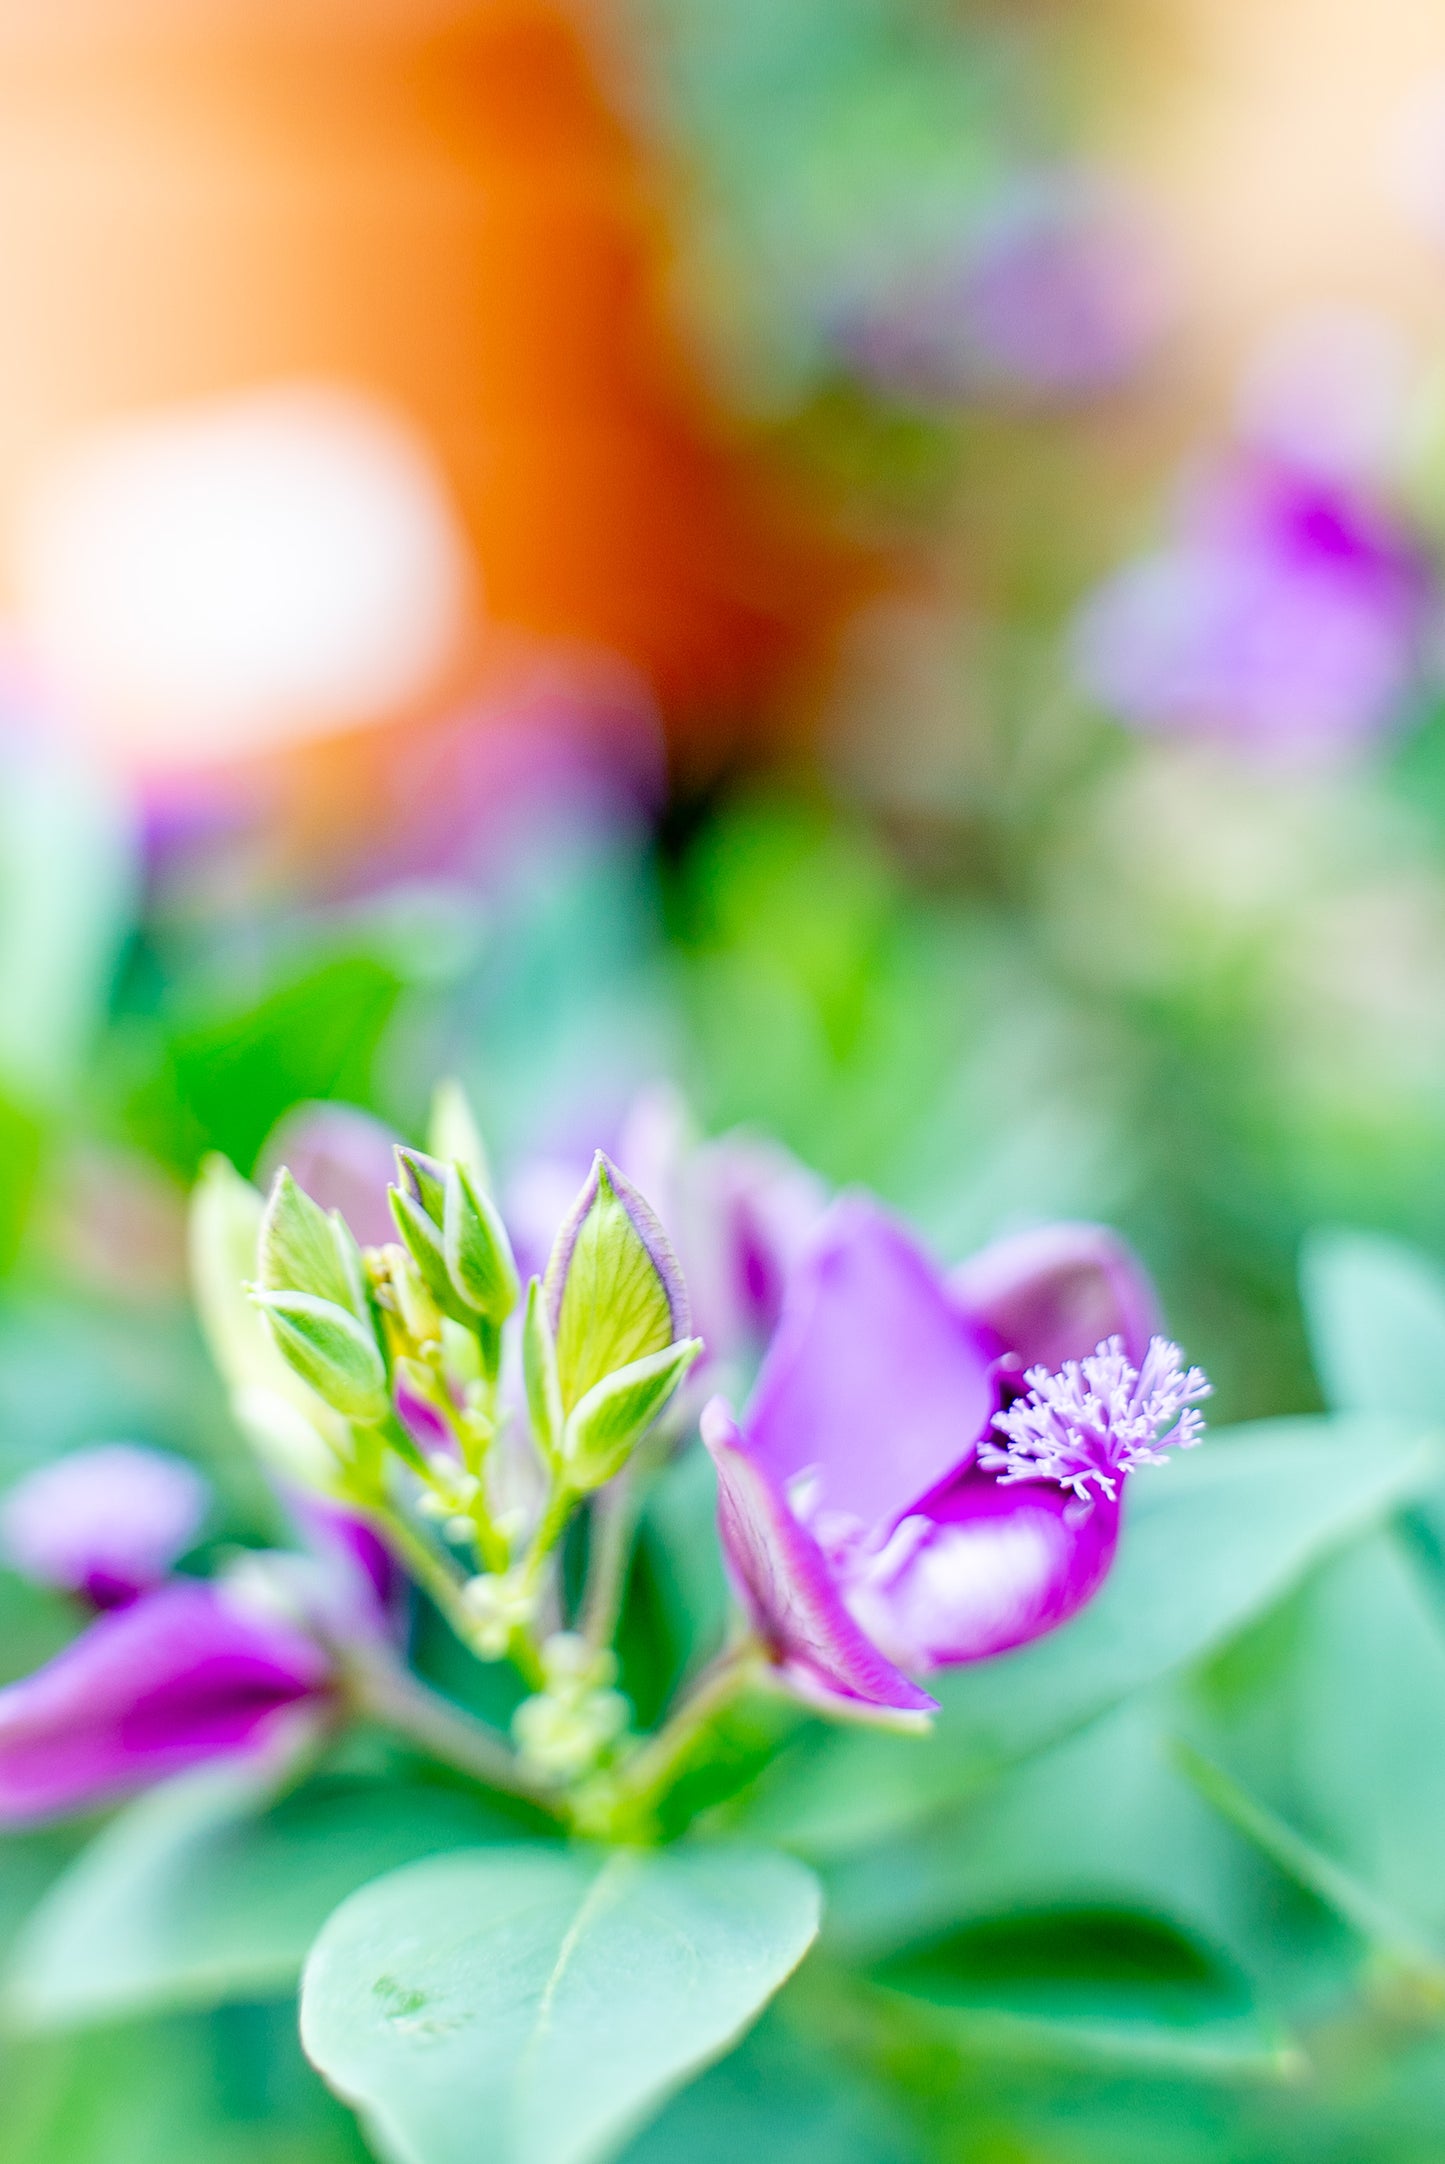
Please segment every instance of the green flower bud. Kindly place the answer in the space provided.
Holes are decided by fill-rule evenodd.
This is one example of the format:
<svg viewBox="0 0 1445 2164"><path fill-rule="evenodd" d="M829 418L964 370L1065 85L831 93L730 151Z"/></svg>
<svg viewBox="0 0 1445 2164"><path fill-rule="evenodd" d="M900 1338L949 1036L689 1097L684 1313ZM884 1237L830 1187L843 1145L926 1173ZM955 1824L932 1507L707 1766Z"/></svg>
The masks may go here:
<svg viewBox="0 0 1445 2164"><path fill-rule="evenodd" d="M568 1412L601 1380L684 1339L689 1323L686 1293L676 1259L654 1212L629 1181L599 1151L587 1183L555 1242L543 1283L555 1348L563 1409Z"/></svg>
<svg viewBox="0 0 1445 2164"><path fill-rule="evenodd" d="M518 1303L519 1285L510 1243L500 1216L490 1198L459 1162L449 1166L444 1190L443 1249L451 1284L467 1304L494 1326L500 1326Z"/></svg>
<svg viewBox="0 0 1445 2164"><path fill-rule="evenodd" d="M433 1095L428 1134L428 1150L431 1157L443 1163L458 1163L471 1177L477 1187L490 1193L493 1185L487 1151L465 1092L458 1080L447 1079L438 1084Z"/></svg>
<svg viewBox="0 0 1445 2164"><path fill-rule="evenodd" d="M652 1353L603 1378L588 1391L568 1415L563 1434L562 1457L567 1483L578 1492L585 1492L608 1482L620 1469L643 1434L671 1398L702 1349L702 1340L693 1338Z"/></svg>
<svg viewBox="0 0 1445 2164"><path fill-rule="evenodd" d="M541 1281L534 1277L530 1282L523 1324L522 1345L525 1389L533 1433L544 1456L552 1463L560 1456L564 1419L557 1370L556 1352Z"/></svg>
<svg viewBox="0 0 1445 2164"><path fill-rule="evenodd" d="M370 1318L359 1249L339 1213L326 1213L304 1191L285 1167L277 1175L262 1219L257 1260L258 1282L269 1291L306 1293L344 1308L360 1322Z"/></svg>
<svg viewBox="0 0 1445 2164"><path fill-rule="evenodd" d="M420 1152L399 1147L396 1152L399 1182L387 1191L393 1218L402 1241L442 1315L469 1326L475 1323L475 1311L454 1285L447 1266L443 1231L448 1167Z"/></svg>
<svg viewBox="0 0 1445 2164"><path fill-rule="evenodd" d="M386 1278L395 1299L397 1312L408 1337L417 1345L441 1340L444 1319L427 1285L408 1250L398 1243L390 1243L380 1251L386 1267Z"/></svg>
<svg viewBox="0 0 1445 2164"><path fill-rule="evenodd" d="M350 1419L371 1423L382 1420L390 1407L385 1367L373 1335L345 1307L309 1292L256 1290L252 1296L266 1318L278 1349L295 1372L330 1405Z"/></svg>

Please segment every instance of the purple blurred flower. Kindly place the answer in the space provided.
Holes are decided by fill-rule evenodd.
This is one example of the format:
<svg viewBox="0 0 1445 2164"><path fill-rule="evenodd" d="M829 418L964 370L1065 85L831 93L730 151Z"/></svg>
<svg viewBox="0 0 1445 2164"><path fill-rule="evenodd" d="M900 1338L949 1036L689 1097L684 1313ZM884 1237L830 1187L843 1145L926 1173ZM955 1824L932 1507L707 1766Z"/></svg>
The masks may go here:
<svg viewBox="0 0 1445 2164"><path fill-rule="evenodd" d="M886 275L880 288L848 310L837 335L855 366L886 391L930 400L1000 395L1046 402L1067 402L1106 393L1138 367L1160 335L1167 310L1157 250L1138 207L1119 189L1096 175L1070 170L1023 175L1005 188L968 233L930 262Z"/></svg>
<svg viewBox="0 0 1445 2164"><path fill-rule="evenodd" d="M207 1508L209 1488L200 1475L184 1461L137 1444L114 1441L77 1451L28 1475L0 1501L0 1551L16 1570L34 1581L79 1594L98 1608L120 1607L159 1582L197 1536Z"/></svg>
<svg viewBox="0 0 1445 2164"><path fill-rule="evenodd" d="M400 1138L380 1121L356 1107L338 1102L315 1102L294 1106L275 1127L261 1154L257 1180L268 1189L273 1176L284 1164L307 1195L325 1210L340 1210L358 1243L378 1247L396 1238L387 1199L387 1187L395 1175L394 1147Z"/></svg>
<svg viewBox="0 0 1445 2164"><path fill-rule="evenodd" d="M1076 626L1075 649L1082 680L1099 702L1136 728L1213 735L1264 755L1291 759L1330 756L1372 736L1390 723L1418 667L1433 591L1423 555L1398 523L1357 483L1272 456L1240 453L1208 473L1186 501L1175 534L1161 549L1115 574L1087 603Z"/></svg>
<svg viewBox="0 0 1445 2164"><path fill-rule="evenodd" d="M0 1822L20 1822L101 1804L216 1756L263 1746L295 1709L324 1704L330 1683L330 1662L318 1643L295 1623L261 1612L226 1585L176 1580L93 1622L73 1643L34 1674L0 1691Z"/></svg>
<svg viewBox="0 0 1445 2164"><path fill-rule="evenodd" d="M1208 1388L1196 1370L1179 1376L1177 1349L1151 1334L1155 1313L1146 1279L1127 1249L1099 1227L1065 1225L984 1251L950 1283L898 1225L866 1197L838 1202L789 1287L782 1320L741 1430L720 1399L707 1407L702 1432L719 1470L721 1538L757 1629L793 1690L841 1710L910 1716L934 1704L905 1674L999 1654L1065 1622L1099 1589L1116 1553L1123 1482L1133 1465L1198 1435L1193 1403ZM1106 1342L1090 1353L1101 1320ZM1063 1372L1032 1362L1042 1353Z"/></svg>

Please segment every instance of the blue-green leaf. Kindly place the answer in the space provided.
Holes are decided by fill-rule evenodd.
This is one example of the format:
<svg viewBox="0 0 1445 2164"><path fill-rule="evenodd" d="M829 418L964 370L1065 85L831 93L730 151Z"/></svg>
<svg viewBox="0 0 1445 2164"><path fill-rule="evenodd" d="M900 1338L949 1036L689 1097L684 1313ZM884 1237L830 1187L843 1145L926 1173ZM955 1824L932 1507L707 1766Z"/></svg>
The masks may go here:
<svg viewBox="0 0 1445 2164"><path fill-rule="evenodd" d="M331 2084L358 2107L387 2153L416 2164L578 2164L613 2151L683 2080L731 2046L807 1951L819 1924L818 1884L804 1867L779 1855L724 1847L697 1851L583 1853L535 1848L470 1852L437 1858L392 1874L348 1899L323 1929L306 1968L302 2001L302 2043Z"/></svg>
<svg viewBox="0 0 1445 2164"><path fill-rule="evenodd" d="M336 1778L312 1783L276 1803L269 1800L266 1778L252 1770L213 1766L173 1781L136 1802L112 1822L50 1890L22 1932L7 1982L6 2010L12 2025L36 2028L74 2025L136 2012L253 1999L293 1986L315 1933L340 1899L380 1873L461 1842L516 1838L516 1819L461 1791L416 1783Z"/></svg>

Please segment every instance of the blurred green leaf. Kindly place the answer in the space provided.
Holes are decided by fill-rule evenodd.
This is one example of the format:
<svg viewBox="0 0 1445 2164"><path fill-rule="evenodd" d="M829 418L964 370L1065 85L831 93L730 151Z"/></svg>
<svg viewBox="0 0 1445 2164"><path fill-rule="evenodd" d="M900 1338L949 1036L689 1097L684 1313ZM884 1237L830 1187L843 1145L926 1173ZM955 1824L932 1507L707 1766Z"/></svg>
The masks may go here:
<svg viewBox="0 0 1445 2164"><path fill-rule="evenodd" d="M1225 2076L1282 2076L1296 2069L1299 2056L1253 2007L1239 1979L1176 1928L1147 1916L1098 1908L993 1919L972 1924L889 1960L875 1974L883 1987L946 2016L970 2046L1095 2061L1113 2059Z"/></svg>
<svg viewBox="0 0 1445 2164"><path fill-rule="evenodd" d="M1302 1290L1316 1372L1328 1401L1339 1411L1394 1414L1445 1428L1445 1269L1404 1242L1372 1234L1328 1230L1315 1233L1305 1243L1301 1265Z"/></svg>
<svg viewBox="0 0 1445 2164"><path fill-rule="evenodd" d="M221 1765L182 1777L139 1799L106 1827L40 1903L17 1944L8 1980L7 2011L12 2024L33 2028L82 2024L143 2012L267 1996L294 1983L315 1933L340 1900L359 1886L403 1863L458 1845L517 1838L517 1817L468 1792L438 1786L336 1777L317 1779L278 1801L268 1802L263 1780L254 1770Z"/></svg>
<svg viewBox="0 0 1445 2164"><path fill-rule="evenodd" d="M476 2164L480 2139L492 2164L580 2164L612 2148L678 2084L729 2047L802 1958L818 1926L818 1890L810 1873L786 1857L726 1848L658 1853L515 1850L447 1856L393 1874L355 1894L325 1925L306 1967L302 2001L302 2042L333 2085L358 2106L386 2148L415 2164Z"/></svg>
<svg viewBox="0 0 1445 2164"><path fill-rule="evenodd" d="M816 1854L838 1853L917 1817L1072 1731L1131 1694L1208 1653L1285 1594L1315 1561L1439 1479L1437 1447L1407 1423L1316 1419L1274 1421L1212 1435L1199 1452L1133 1476L1118 1564L1100 1594L1073 1623L1016 1653L934 1678L942 1712L929 1739L906 1739L846 1730L810 1735L761 1782L747 1817L748 1826Z"/></svg>
<svg viewBox="0 0 1445 2164"><path fill-rule="evenodd" d="M7 2042L0 2063L0 2164L368 2164L351 2116L340 2109L304 2062L296 2037L293 2003L225 2008L210 2016L182 2016L88 2032L84 2036Z"/></svg>

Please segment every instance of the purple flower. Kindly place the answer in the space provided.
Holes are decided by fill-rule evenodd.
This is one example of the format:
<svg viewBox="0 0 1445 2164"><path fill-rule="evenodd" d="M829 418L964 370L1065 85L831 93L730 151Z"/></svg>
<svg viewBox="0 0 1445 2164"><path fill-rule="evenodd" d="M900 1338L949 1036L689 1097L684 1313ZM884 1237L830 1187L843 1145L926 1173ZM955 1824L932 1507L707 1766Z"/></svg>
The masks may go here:
<svg viewBox="0 0 1445 2164"><path fill-rule="evenodd" d="M782 1319L741 1430L720 1399L707 1407L702 1433L718 1467L721 1539L757 1630L791 1688L838 1710L911 1716L934 1703L906 1674L999 1654L1065 1622L1099 1588L1114 1558L1124 1483L1131 1466L1198 1439L1194 1404L1208 1389L1197 1369L1180 1375L1177 1349L1152 1334L1152 1294L1133 1256L1101 1227L1066 1225L996 1245L948 1280L889 1216L865 1197L838 1202L789 1286ZM1038 1353L1062 1365L1028 1365Z"/></svg>
<svg viewBox="0 0 1445 2164"><path fill-rule="evenodd" d="M1168 310L1156 247L1137 206L1118 188L1092 173L1046 170L1018 177L962 232L927 261L886 272L872 291L844 311L837 336L854 365L887 392L926 399L1002 396L1018 401L1069 402L1108 392L1135 370L1158 340Z"/></svg>
<svg viewBox="0 0 1445 2164"><path fill-rule="evenodd" d="M160 1581L197 1536L207 1508L208 1488L201 1476L182 1460L135 1444L114 1441L77 1451L28 1475L0 1501L0 1551L16 1570L34 1581L81 1595L99 1609L121 1606Z"/></svg>
<svg viewBox="0 0 1445 2164"><path fill-rule="evenodd" d="M1423 557L1404 532L1359 484L1268 455L1237 455L1206 475L1186 502L1173 537L1157 552L1119 571L1088 602L1076 627L1076 657L1085 686L1103 705L1136 728L1215 736L1267 756L1294 759L1333 755L1380 732L1396 713L1418 667L1431 594Z"/></svg>
<svg viewBox="0 0 1445 2164"><path fill-rule="evenodd" d="M262 1746L297 1708L324 1704L330 1680L330 1661L317 1642L293 1622L260 1610L227 1585L177 1580L95 1620L73 1643L34 1674L0 1691L0 1822L21 1822L100 1804L216 1756Z"/></svg>

